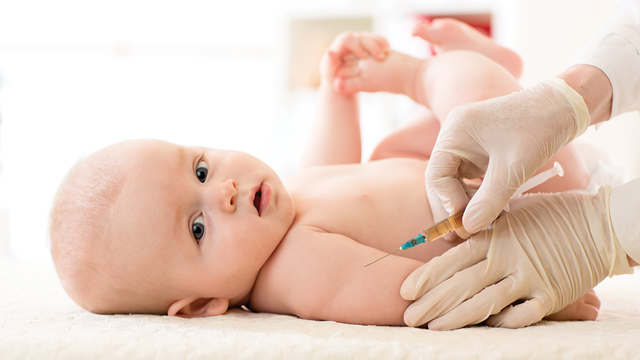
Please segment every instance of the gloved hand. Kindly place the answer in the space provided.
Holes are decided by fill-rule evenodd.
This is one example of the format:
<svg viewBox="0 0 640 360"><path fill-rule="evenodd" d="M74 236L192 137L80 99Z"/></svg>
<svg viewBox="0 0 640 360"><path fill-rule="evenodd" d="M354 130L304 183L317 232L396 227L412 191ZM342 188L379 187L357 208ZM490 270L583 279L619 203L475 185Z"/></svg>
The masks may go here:
<svg viewBox="0 0 640 360"><path fill-rule="evenodd" d="M587 107L581 96L561 79L553 78L531 88L500 97L461 106L451 111L443 124L426 170L425 177L430 203L436 222L466 207L463 223L466 232L474 233L488 226L500 213L519 186L527 180L560 149L587 129L591 121ZM465 192L463 178L474 179L484 175L482 184L471 200ZM469 237L465 232L458 232L461 237Z"/></svg>
<svg viewBox="0 0 640 360"><path fill-rule="evenodd" d="M429 329L453 329L487 320L487 325L513 328L527 326L563 309L590 290L607 276L632 272L625 253L618 242L612 227L609 212L609 194L612 187L602 187L597 194L567 193L526 195L511 202L511 211L497 219L492 227L475 235L468 240L415 270L402 284L401 295L406 300L418 299L406 309L404 316L405 323L410 326L419 326L428 322ZM508 306L518 300L527 300L521 304Z"/></svg>

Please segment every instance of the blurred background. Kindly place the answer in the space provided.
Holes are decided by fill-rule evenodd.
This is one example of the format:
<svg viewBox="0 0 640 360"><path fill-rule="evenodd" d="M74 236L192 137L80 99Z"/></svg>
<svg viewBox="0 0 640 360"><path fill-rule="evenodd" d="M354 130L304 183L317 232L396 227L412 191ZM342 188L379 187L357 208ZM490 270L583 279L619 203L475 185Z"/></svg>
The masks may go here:
<svg viewBox="0 0 640 360"><path fill-rule="evenodd" d="M523 87L563 72L574 53L607 18L613 6L612 0L370 0L301 0L183 0L179 1L123 0L99 1L61 0L0 0L0 257L32 262L49 262L48 211L57 188L74 163L106 145L131 138L157 138L179 143L241 150L253 154L272 166L282 178L294 173L315 112L316 90L319 81L318 64L322 52L340 31L375 31L387 37L393 48L422 58L429 55L429 46L424 41L411 38L410 29L419 19L450 16L464 20L493 37L496 41L517 51L524 59ZM388 94L362 94L363 151L366 158L385 133L402 123L415 106L409 100ZM640 154L638 115L626 115L594 132L591 128L584 138L607 149L633 178L640 176L640 164L630 154Z"/></svg>

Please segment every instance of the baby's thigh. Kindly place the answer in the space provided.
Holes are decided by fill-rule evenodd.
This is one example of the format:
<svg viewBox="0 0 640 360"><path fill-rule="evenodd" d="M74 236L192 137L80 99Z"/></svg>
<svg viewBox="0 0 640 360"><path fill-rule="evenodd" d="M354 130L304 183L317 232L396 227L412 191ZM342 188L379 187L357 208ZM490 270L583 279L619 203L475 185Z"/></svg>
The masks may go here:
<svg viewBox="0 0 640 360"><path fill-rule="evenodd" d="M440 129L440 124L431 110L425 107L419 107L411 116L405 125L397 129L380 141L373 151L369 161L400 157L427 160L429 159Z"/></svg>
<svg viewBox="0 0 640 360"><path fill-rule="evenodd" d="M575 145L570 143L564 147L543 166L536 174L549 169L553 167L554 162L559 162L562 166L564 170L564 177L555 176L547 181L535 187L528 191L529 193L544 192L556 192L585 189L589 183L590 179L590 174L586 164L582 156Z"/></svg>

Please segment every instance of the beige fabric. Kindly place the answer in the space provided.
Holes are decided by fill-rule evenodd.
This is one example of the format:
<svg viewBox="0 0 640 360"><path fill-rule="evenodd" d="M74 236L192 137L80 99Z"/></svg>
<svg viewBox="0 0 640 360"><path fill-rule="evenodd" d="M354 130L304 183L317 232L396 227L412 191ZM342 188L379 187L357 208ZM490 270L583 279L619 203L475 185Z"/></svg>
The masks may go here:
<svg viewBox="0 0 640 360"><path fill-rule="evenodd" d="M446 332L440 332L402 327L362 326L303 320L290 316L248 313L241 310L233 310L223 316L203 319L185 319L162 316L134 315L107 316L91 314L78 308L64 293L51 266L0 261L0 359L54 358L65 359L171 359L175 358L202 359L378 359L462 358L521 359L537 358L626 359L637 357L637 345L640 338L640 275L626 275L608 279L596 289L603 303L599 319L594 322L543 322L533 326L516 330L475 327Z"/></svg>

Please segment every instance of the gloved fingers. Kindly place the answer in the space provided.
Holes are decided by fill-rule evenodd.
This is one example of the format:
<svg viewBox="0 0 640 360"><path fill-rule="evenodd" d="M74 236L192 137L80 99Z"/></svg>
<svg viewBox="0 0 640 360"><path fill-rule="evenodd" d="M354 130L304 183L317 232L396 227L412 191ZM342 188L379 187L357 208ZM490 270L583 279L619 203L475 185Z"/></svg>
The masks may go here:
<svg viewBox="0 0 640 360"><path fill-rule="evenodd" d="M463 181L461 184L467 196L467 198L472 199L478 189L470 187ZM457 235L457 236L463 239L467 239L473 235L473 234L467 231L464 227L464 226L459 228L455 231ZM451 239L456 241L456 238Z"/></svg>
<svg viewBox="0 0 640 360"><path fill-rule="evenodd" d="M444 207L438 195L433 188L432 188L427 185L426 184L426 188L429 201L434 223L438 222L448 217L450 215Z"/></svg>
<svg viewBox="0 0 640 360"><path fill-rule="evenodd" d="M515 286L515 282L512 277L508 277L483 289L473 296L442 316L431 321L428 325L429 329L434 330L449 330L479 323L485 320L491 316L498 313L506 306L518 299L521 295L514 291Z"/></svg>
<svg viewBox="0 0 640 360"><path fill-rule="evenodd" d="M411 273L404 281L401 288L401 296L406 300L414 300L422 296L427 292L446 280L450 278L459 271L466 269L478 263L486 258L490 243L490 230L482 236L477 236L462 243L428 262Z"/></svg>
<svg viewBox="0 0 640 360"><path fill-rule="evenodd" d="M464 228L468 231L472 233L478 232L492 223L502 211L509 201L511 197L517 189L518 185L513 186L512 183L517 180L513 179L513 174L503 171L497 171L490 165L483 182L467 205L463 219Z"/></svg>
<svg viewBox="0 0 640 360"><path fill-rule="evenodd" d="M437 195L432 190L427 187L427 192L430 203L431 210L434 223L441 221L450 216L443 206ZM455 231L440 238L450 242L454 241L458 241L460 239L467 239L472 235L465 231L462 226Z"/></svg>
<svg viewBox="0 0 640 360"><path fill-rule="evenodd" d="M409 326L420 326L451 311L459 306L463 302L475 294L479 292L488 285L499 281L500 277L497 273L485 273L487 262L486 260L475 265L456 274L418 299L405 310L404 317L405 323Z"/></svg>
<svg viewBox="0 0 640 360"><path fill-rule="evenodd" d="M549 310L545 304L551 305L551 298L546 301L539 297L535 297L520 304L519 304L505 308L499 313L488 318L486 322L487 325L495 327L516 328L524 327L540 321L546 315Z"/></svg>
<svg viewBox="0 0 640 360"><path fill-rule="evenodd" d="M461 158L458 156L446 151L433 151L425 173L425 182L430 203L432 205L440 203L436 208L444 207L448 215L460 210L464 209L469 200L461 183L458 177L458 170L461 164Z"/></svg>

